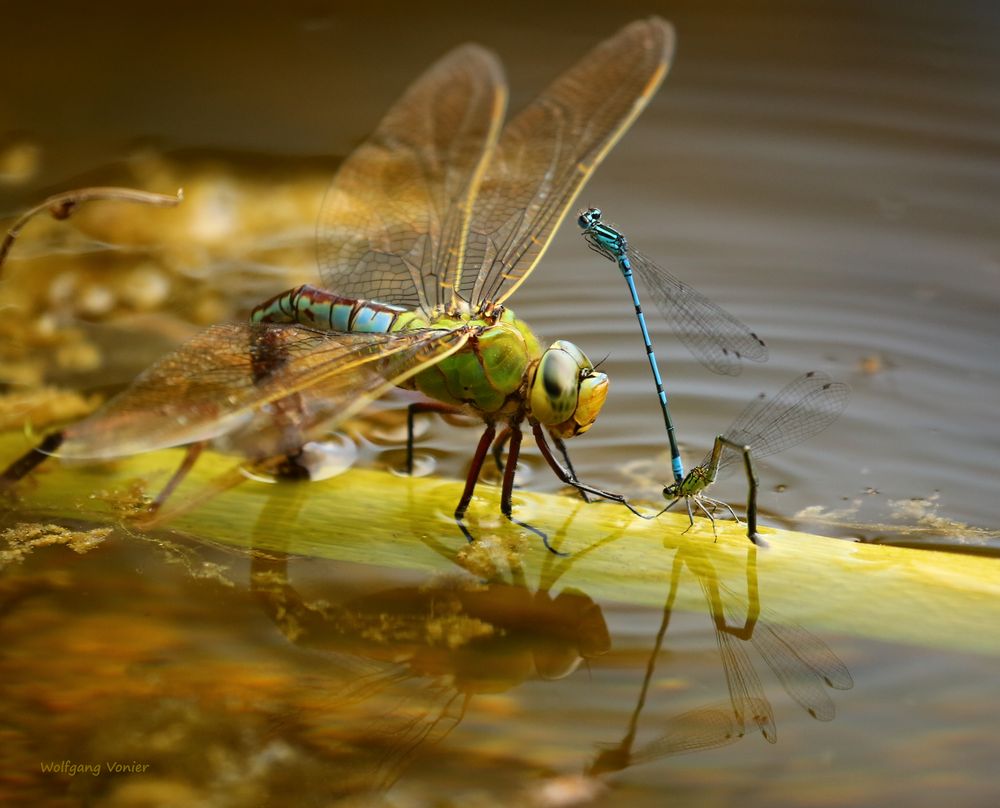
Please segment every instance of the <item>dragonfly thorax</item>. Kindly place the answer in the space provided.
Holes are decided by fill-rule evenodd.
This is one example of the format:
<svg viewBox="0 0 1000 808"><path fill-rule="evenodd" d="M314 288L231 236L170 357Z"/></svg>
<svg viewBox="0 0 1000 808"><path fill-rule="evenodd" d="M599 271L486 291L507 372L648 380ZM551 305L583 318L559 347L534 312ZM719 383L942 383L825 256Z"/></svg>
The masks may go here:
<svg viewBox="0 0 1000 808"><path fill-rule="evenodd" d="M396 329L402 331L416 329L467 330L470 336L462 348L414 376L407 384L435 400L463 408L471 414L493 421L524 411L524 393L529 375L543 353L532 331L509 310L497 306L489 315L429 318L422 313L408 312L397 320Z"/></svg>
<svg viewBox="0 0 1000 808"><path fill-rule="evenodd" d="M594 423L607 395L607 375L595 371L593 365L578 347L566 341L558 341L543 352L534 333L510 309L498 306L491 313L466 318L440 317L432 320L416 313L408 313L397 320L396 328L403 331L414 328L447 329L469 329L472 333L468 341L460 350L414 376L409 384L433 399L460 407L488 421L528 418L546 426L552 434L565 438L587 431Z"/></svg>

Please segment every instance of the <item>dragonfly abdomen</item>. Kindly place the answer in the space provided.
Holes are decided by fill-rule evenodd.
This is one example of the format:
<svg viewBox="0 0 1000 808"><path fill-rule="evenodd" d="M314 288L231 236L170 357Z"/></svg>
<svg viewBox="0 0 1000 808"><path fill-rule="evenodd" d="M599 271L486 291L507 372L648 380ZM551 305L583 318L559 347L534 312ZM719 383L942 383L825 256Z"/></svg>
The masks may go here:
<svg viewBox="0 0 1000 808"><path fill-rule="evenodd" d="M251 313L251 322L284 323L296 323L317 329L344 332L385 333L392 331L398 317L407 310L402 307L383 303L340 296L309 285L303 285L278 295L254 308Z"/></svg>

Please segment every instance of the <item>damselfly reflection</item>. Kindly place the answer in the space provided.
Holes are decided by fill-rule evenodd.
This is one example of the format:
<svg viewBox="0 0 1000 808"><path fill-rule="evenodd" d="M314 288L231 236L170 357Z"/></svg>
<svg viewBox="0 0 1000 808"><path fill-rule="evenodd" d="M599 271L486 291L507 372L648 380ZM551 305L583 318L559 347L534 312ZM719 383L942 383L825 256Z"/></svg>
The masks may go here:
<svg viewBox="0 0 1000 808"><path fill-rule="evenodd" d="M756 726L767 741L775 744L777 737L773 711L745 647L747 640L753 644L788 694L814 718L825 721L832 720L836 711L825 687L841 690L851 689L854 681L846 667L823 642L799 626L781 624L762 617L755 546L749 545L747 551L745 608L736 606L741 597L722 582L702 544L686 541L676 552L672 565L669 589L664 604L661 622L646 667L645 674L625 734L618 743L605 746L586 770L588 774L600 774L674 755L723 747L741 739L749 725ZM706 705L660 721L651 718L653 738L636 746L641 714L646 709L649 690L671 620L684 567L694 574L705 593L730 697L729 703ZM737 615L743 612L742 626Z"/></svg>

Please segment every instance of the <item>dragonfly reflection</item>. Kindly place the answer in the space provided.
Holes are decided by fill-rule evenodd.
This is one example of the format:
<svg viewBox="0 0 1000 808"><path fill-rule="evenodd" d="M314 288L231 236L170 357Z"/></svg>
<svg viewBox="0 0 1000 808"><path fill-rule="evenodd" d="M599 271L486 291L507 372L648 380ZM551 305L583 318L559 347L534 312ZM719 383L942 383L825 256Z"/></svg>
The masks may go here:
<svg viewBox="0 0 1000 808"><path fill-rule="evenodd" d="M471 700L478 694L506 692L532 679L557 680L571 675L579 666L606 653L611 646L609 632L600 607L585 593L569 587L555 593L555 586L568 569L595 548L566 557L546 554L538 588L527 587L524 572L518 565L488 574L482 558L453 551L427 537L427 547L456 565L456 573L416 586L400 586L330 601L327 597L307 598L298 591L289 574L289 555L271 550L277 542L267 525L281 524L293 515L303 493L275 497L259 519L251 568L251 591L260 606L288 641L321 654L320 675L329 676L329 699L312 703L309 710L290 716L280 730L308 742L322 754L351 761L352 776L344 782L351 792L382 792L401 776L418 752L444 740L462 720ZM553 536L557 543L564 539L583 502ZM477 546L485 549L491 542L482 540Z"/></svg>

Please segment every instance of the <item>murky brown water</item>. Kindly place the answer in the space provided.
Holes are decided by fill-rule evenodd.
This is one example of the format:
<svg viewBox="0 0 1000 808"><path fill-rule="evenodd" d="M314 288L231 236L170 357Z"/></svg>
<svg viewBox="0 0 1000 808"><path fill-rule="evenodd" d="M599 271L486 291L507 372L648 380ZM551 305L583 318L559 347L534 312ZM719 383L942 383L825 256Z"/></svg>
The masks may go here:
<svg viewBox="0 0 1000 808"><path fill-rule="evenodd" d="M87 346L115 361L96 369L76 337L39 343L4 378L13 391L30 382L26 367L42 363L47 381L107 391L125 383L154 356L189 332L186 322L151 315L164 301L198 324L238 315L263 296L313 276L311 241L316 208L336 160L360 141L411 78L455 43L477 39L504 59L514 110L600 38L630 19L656 12L674 21L680 39L673 69L659 95L589 183L580 203L600 205L639 248L739 316L769 342L770 361L729 380L705 371L654 316L652 326L687 461L696 461L747 400L813 368L852 384L848 411L820 437L769 460L762 470L763 521L874 541L1000 549L995 473L1000 457L995 415L1000 383L1000 266L995 213L1000 192L997 12L987 4L877 4L634 5L605 8L500 6L476 12L405 4L348 10L293 3L257 14L201 8L102 17L68 4L43 18L26 8L6 9L4 29L19 33L0 54L0 209L12 212L79 181L128 182L167 192L185 184L190 213L137 212L130 250L95 250L49 229L20 241L16 297L43 266L64 285L38 292L56 317L82 313ZM168 547L139 533L115 533L85 556L58 546L37 549L0 577L2 652L0 796L25 805L466 804L887 804L992 804L998 711L992 659L810 630L789 643L815 651L783 687L748 640L718 638L708 614L675 610L661 649L655 644L663 612L551 588L514 589L437 560L437 577L341 563L238 556L185 538ZM624 287L615 268L592 256L570 222L511 304L541 335L578 342L612 377L612 396L595 429L569 446L581 478L653 499L667 468L660 421ZM748 717L746 738L728 745L723 714L730 700L718 650L728 643L760 673L778 741L771 746ZM461 477L476 439L474 431L434 422L420 443L436 475ZM107 306L100 289L105 272L134 272L142 259L134 294ZM823 648L844 662L855 687L840 692L816 679ZM148 765L143 772L42 772L41 763ZM536 455L528 454L523 484L534 491L560 488ZM380 437L362 446L361 463L397 463L398 447ZM747 599L727 594L733 625L743 624ZM696 558L683 575L711 583L711 568ZM79 225L98 239L111 231L92 218ZM31 516L17 511L3 514L3 529ZM739 501L739 479L717 492ZM684 744L713 750L674 758Z"/></svg>

